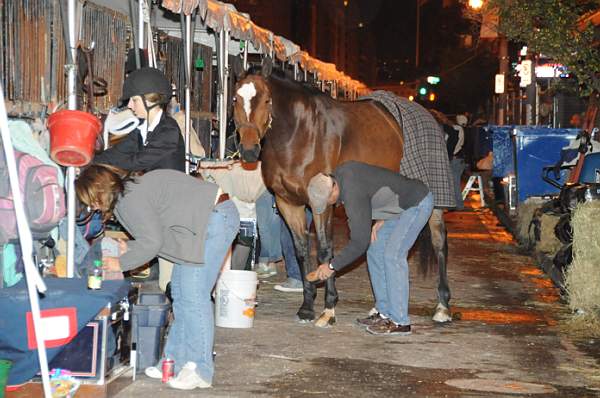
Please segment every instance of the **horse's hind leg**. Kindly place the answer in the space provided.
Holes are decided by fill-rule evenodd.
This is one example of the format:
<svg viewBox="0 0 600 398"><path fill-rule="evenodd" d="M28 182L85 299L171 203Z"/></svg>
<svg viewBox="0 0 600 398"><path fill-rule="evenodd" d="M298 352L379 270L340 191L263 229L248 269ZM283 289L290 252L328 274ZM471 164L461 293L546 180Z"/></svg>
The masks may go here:
<svg viewBox="0 0 600 398"><path fill-rule="evenodd" d="M320 215L315 215L315 227L317 235L318 245L317 256L318 264L328 263L333 258L333 209L331 206L326 212ZM327 327L335 323L335 306L338 300L338 295L335 283L335 276L328 279L325 283L325 308L315 323L316 327Z"/></svg>
<svg viewBox="0 0 600 398"><path fill-rule="evenodd" d="M429 220L429 226L431 233L431 237L433 249L438 266L439 275L438 290L438 298L439 302L434 312L433 320L440 323L449 322L452 320L449 303L451 295L448 283L447 272L447 258L448 254L447 233L443 216L443 209L434 209L432 215Z"/></svg>
<svg viewBox="0 0 600 398"><path fill-rule="evenodd" d="M306 276L312 269L311 265L307 225L306 224L305 210L304 206L297 206L289 204L279 197L276 196L277 206L289 227L293 238L298 262L303 281L303 302L297 313L298 317L301 322L308 322L314 320L315 316L314 309L314 303L316 296L316 287L313 283L306 281Z"/></svg>

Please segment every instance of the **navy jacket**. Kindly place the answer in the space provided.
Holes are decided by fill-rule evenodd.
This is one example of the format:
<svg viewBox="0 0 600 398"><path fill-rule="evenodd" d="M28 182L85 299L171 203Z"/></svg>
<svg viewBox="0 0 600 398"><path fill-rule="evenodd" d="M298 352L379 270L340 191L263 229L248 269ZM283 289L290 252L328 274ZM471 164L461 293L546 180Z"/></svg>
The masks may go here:
<svg viewBox="0 0 600 398"><path fill-rule="evenodd" d="M130 171L141 171L146 172L158 169L171 169L185 171L185 148L184 141L177 123L174 119L163 112L160 121L154 130L147 135L147 145L143 145L139 130L132 132L116 145L96 155L93 163L102 163L112 165Z"/></svg>

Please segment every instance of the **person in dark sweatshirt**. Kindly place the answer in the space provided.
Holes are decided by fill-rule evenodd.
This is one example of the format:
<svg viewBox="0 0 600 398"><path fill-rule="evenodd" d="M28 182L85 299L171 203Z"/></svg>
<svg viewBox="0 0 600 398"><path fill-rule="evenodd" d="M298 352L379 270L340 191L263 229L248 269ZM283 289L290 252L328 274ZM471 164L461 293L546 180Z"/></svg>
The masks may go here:
<svg viewBox="0 0 600 398"><path fill-rule="evenodd" d="M158 69L146 67L137 70L128 75L124 83L121 101L127 101L127 105L142 122L138 128L130 133L117 144L110 148L96 155L93 162L97 164L109 164L129 171L144 172L160 169L170 169L185 171L185 145L177 122L167 114L166 107L172 95L172 87L164 74Z"/></svg>
<svg viewBox="0 0 600 398"><path fill-rule="evenodd" d="M423 182L405 177L390 170L350 160L338 166L331 175L319 173L310 180L308 190L310 205L316 214L322 214L328 205L339 203L344 205L351 234L349 243L327 264L320 264L316 271L318 279L325 280L349 265L366 251L368 268L375 300L375 308L377 312L366 318L357 320L358 325L365 326L368 333L387 335L405 335L411 332L410 320L408 314L409 288L409 274L407 256L421 230L427 222L433 210L433 196Z"/></svg>

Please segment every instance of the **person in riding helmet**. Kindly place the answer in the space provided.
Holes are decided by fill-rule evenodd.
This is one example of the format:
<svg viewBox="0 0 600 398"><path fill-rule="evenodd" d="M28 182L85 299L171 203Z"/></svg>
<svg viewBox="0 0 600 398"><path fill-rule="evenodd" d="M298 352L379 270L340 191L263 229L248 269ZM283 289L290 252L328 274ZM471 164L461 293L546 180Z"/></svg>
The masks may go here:
<svg viewBox="0 0 600 398"><path fill-rule="evenodd" d="M112 165L129 171L146 172L158 169L171 169L185 171L185 148L184 141L176 121L167 114L166 107L172 95L172 87L165 75L159 69L146 67L134 71L128 75L124 82L121 102L127 101L127 106L141 121L140 125L120 142L114 146L96 155L93 163Z"/></svg>

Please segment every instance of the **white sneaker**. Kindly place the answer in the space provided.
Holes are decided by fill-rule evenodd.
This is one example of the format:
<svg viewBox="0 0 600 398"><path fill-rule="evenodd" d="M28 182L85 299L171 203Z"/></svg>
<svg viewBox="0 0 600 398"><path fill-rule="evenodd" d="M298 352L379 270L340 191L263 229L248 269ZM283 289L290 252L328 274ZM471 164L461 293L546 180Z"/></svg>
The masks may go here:
<svg viewBox="0 0 600 398"><path fill-rule="evenodd" d="M177 376L168 381L168 385L174 389L187 390L192 390L196 388L207 388L211 387L211 383L209 383L202 379L196 372L196 364L192 362L187 362L183 367Z"/></svg>
<svg viewBox="0 0 600 398"><path fill-rule="evenodd" d="M162 371L158 368L154 366L149 366L151 367L147 367L144 371L145 375L151 378L156 379L162 379Z"/></svg>
<svg viewBox="0 0 600 398"><path fill-rule="evenodd" d="M303 285L302 281L295 279L291 278L287 278L287 279L284 283L278 284L274 286L274 289L283 292L299 292L299 293L303 292Z"/></svg>
<svg viewBox="0 0 600 398"><path fill-rule="evenodd" d="M277 270L275 264L271 263L267 264L268 263L259 263L256 267L256 271L258 279L263 279L268 278L277 274Z"/></svg>

